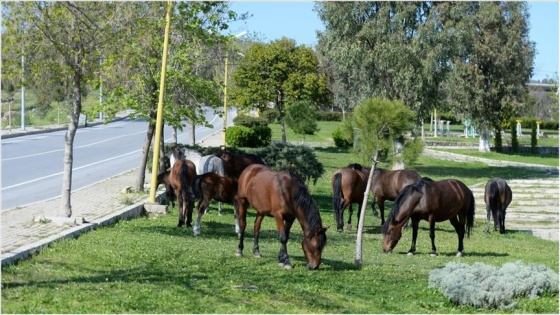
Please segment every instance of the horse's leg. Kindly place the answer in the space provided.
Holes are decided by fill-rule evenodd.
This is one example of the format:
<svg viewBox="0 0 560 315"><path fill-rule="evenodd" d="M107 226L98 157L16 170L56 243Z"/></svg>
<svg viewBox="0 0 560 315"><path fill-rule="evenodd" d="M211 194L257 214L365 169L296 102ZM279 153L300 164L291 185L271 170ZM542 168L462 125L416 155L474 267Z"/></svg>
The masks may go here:
<svg viewBox="0 0 560 315"><path fill-rule="evenodd" d="M222 202L218 202L218 215L221 216L222 216Z"/></svg>
<svg viewBox="0 0 560 315"><path fill-rule="evenodd" d="M421 220L414 218L413 218L408 219L412 221L412 241L411 246L407 254L410 255L414 255L414 254L416 250L417 234L418 236L419 221Z"/></svg>
<svg viewBox="0 0 560 315"><path fill-rule="evenodd" d="M501 234L505 234L505 222L506 208L505 204L501 204L500 206L499 217L499 233Z"/></svg>
<svg viewBox="0 0 560 315"><path fill-rule="evenodd" d="M463 244L464 237L465 231L465 226L466 222L459 222L459 221L456 215L450 219L450 222L455 229L456 232L458 236L458 249L456 255L457 257L461 257L464 249Z"/></svg>
<svg viewBox="0 0 560 315"><path fill-rule="evenodd" d="M499 227L499 219L498 215L499 209L497 208L493 209L492 208L492 213L494 224L494 231L498 231Z"/></svg>
<svg viewBox="0 0 560 315"><path fill-rule="evenodd" d="M261 224L264 217L264 215L258 214L257 215L254 224L254 239L253 252L253 256L257 258L261 258L261 256L259 248L259 241Z"/></svg>
<svg viewBox="0 0 560 315"><path fill-rule="evenodd" d="M384 217L384 205L385 199L383 198L379 198L377 202L380 212L381 224L382 226L385 222Z"/></svg>
<svg viewBox="0 0 560 315"><path fill-rule="evenodd" d="M205 206L207 202L205 198L203 198L205 197L201 198L198 204L197 211L197 218L193 227L193 234L196 236L200 235L201 231L201 219L204 213Z"/></svg>
<svg viewBox="0 0 560 315"><path fill-rule="evenodd" d="M351 220L353 211L352 207L352 203L350 203L348 209L348 215L347 230L351 230ZM359 217L360 209L358 206L358 219Z"/></svg>
<svg viewBox="0 0 560 315"><path fill-rule="evenodd" d="M238 249L236 255L237 257L242 256L242 255L244 247L243 241L244 243L244 234L246 226L246 216L247 204L247 200L243 198L239 198L234 204L234 206L237 210L237 219L239 222L239 231L238 236L239 234L239 240Z"/></svg>
<svg viewBox="0 0 560 315"><path fill-rule="evenodd" d="M187 199L183 201L183 202L187 216L187 220L186 225L188 228L192 227L192 218L194 206L194 201L189 199Z"/></svg>
<svg viewBox="0 0 560 315"><path fill-rule="evenodd" d="M372 201L371 208L372 206L373 215L376 217L380 216L379 215L375 207L375 205L377 202L377 197L374 193L374 197Z"/></svg>
<svg viewBox="0 0 560 315"><path fill-rule="evenodd" d="M178 196L177 200L179 216L178 223L177 227L182 227L185 223L185 219L183 209L183 201L182 196L180 191L176 190L176 196Z"/></svg>
<svg viewBox="0 0 560 315"><path fill-rule="evenodd" d="M432 248L430 254L432 256L437 256L437 252L435 244L435 221L431 216L429 219L430 236Z"/></svg>
<svg viewBox="0 0 560 315"><path fill-rule="evenodd" d="M294 218L287 220L283 221L285 220L280 216L275 217L277 228L280 234L280 238L281 246L278 257L279 265L287 269L291 269L292 265L289 260L289 256L287 250L287 244L289 237L291 227L294 221Z"/></svg>
<svg viewBox="0 0 560 315"><path fill-rule="evenodd" d="M487 215L486 230L486 234L489 234L490 232L490 222L492 214L492 211L489 205L487 203L486 207Z"/></svg>

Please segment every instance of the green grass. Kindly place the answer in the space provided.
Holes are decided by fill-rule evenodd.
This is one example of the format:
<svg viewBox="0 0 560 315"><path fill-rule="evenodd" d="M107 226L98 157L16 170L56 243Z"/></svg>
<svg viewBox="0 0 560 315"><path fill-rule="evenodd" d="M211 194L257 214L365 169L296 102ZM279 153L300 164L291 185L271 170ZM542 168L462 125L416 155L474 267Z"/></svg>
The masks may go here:
<svg viewBox="0 0 560 315"><path fill-rule="evenodd" d="M321 129L313 135L305 135L305 143L314 142L323 142L333 144L332 135L333 131L341 124L340 122L326 121L319 121L317 126ZM282 141L281 127L279 123L268 124L272 131L272 141ZM286 126L286 135L287 141L300 143L303 141L303 137L293 132L293 130Z"/></svg>
<svg viewBox="0 0 560 315"><path fill-rule="evenodd" d="M505 160L513 162L536 164L548 166L559 167L559 159L557 155L543 155L523 153L500 153L496 152L482 153L477 150L473 149L447 149L439 148L434 150L460 154L487 159L504 161Z"/></svg>
<svg viewBox="0 0 560 315"><path fill-rule="evenodd" d="M317 148L316 154L325 167L325 175L309 189L320 208L324 226L332 227L327 231L328 240L319 271L307 271L301 246L302 232L298 223L294 224L288 245L288 251L295 269L285 270L277 265L278 237L273 218L264 218L260 246L263 259L251 257L253 211L249 211L245 243L245 256L239 258L234 255L238 242L234 229L232 207L226 204L223 217L217 216L215 202L202 221L202 236L194 237L191 230L176 228L177 210L158 218L141 218L129 221L122 221L111 227L97 229L76 239L57 242L33 258L2 269L2 313L558 313L558 296L549 294L537 299L517 299L518 305L510 310L492 310L453 305L442 293L428 288L428 275L432 269L442 267L449 261L459 261L470 264L477 262L498 266L519 260L527 264L542 264L558 272L559 260L558 243L537 238L521 232L511 231L504 235L484 233L484 222L477 220L472 236L465 240L465 257L455 258L457 236L448 222L436 224L436 240L439 256L431 258L427 222L421 221L416 256L406 256L411 240L411 232L408 228L392 254L384 254L381 250L380 220L367 212L365 221L362 269L354 265L356 230L337 233L334 226L330 177L336 169L355 160L353 154L333 148ZM487 180L491 176L510 178L542 178L542 172L511 168L491 167L478 163L458 163L422 157L414 167L423 175L438 179L450 177L461 179L469 185Z"/></svg>

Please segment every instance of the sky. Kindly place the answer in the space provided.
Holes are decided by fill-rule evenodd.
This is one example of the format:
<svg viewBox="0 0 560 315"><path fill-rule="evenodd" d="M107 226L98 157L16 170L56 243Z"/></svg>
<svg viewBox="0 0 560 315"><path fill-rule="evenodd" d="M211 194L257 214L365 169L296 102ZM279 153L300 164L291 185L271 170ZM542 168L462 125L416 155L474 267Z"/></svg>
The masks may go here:
<svg viewBox="0 0 560 315"><path fill-rule="evenodd" d="M317 13L313 11L314 2L308 1L273 2L257 1L245 1L241 2L233 1L230 9L239 13L248 12L253 15L247 21L235 23L230 26L231 31L234 35L244 31L258 35L259 39L267 42L279 39L284 36L295 40L298 45L316 46L317 40L316 30L324 30L324 26L318 17ZM559 68L559 5L557 1L539 2L529 1L530 29L529 37L535 44L537 53L534 63L533 80L541 80L547 78L558 78Z"/></svg>

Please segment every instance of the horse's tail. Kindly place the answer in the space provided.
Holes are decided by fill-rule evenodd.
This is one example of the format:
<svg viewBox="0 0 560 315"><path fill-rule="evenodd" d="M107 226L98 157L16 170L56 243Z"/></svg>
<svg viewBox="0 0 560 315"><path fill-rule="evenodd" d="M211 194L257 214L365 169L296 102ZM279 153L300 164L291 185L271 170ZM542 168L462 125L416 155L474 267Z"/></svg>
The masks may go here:
<svg viewBox="0 0 560 315"><path fill-rule="evenodd" d="M202 179L204 175L197 175L193 181L192 186L192 190L194 195L196 199L201 199L202 197L202 192L200 187Z"/></svg>
<svg viewBox="0 0 560 315"><path fill-rule="evenodd" d="M181 187L181 191L183 198L183 199L187 199L194 200L195 198L191 185L189 182L188 178L189 176L188 171L188 167L186 163L181 164L180 175Z"/></svg>
<svg viewBox="0 0 560 315"><path fill-rule="evenodd" d="M492 181L490 184L488 191L488 201L490 209L498 209L498 205L497 204L500 199L499 190L499 186L497 181Z"/></svg>
<svg viewBox="0 0 560 315"><path fill-rule="evenodd" d="M471 200L468 211L467 216L467 237L470 237L470 234L472 229L474 225L475 211L475 199L473 194L472 191L469 190L471 196Z"/></svg>
<svg viewBox="0 0 560 315"><path fill-rule="evenodd" d="M340 211L342 206L341 204L342 196L341 173L336 173L333 178L333 205L336 224L338 224L338 223L340 216Z"/></svg>

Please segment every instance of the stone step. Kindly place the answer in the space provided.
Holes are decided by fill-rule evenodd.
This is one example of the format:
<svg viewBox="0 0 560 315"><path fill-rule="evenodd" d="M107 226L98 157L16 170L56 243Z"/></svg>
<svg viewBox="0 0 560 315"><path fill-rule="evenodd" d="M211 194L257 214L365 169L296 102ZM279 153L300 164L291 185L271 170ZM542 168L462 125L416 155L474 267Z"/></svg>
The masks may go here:
<svg viewBox="0 0 560 315"><path fill-rule="evenodd" d="M559 195L557 194L535 193L528 193L524 194L517 194L513 195L512 200L512 202L519 200L560 200ZM476 201L480 200L484 200L484 194L473 194L475 198Z"/></svg>
<svg viewBox="0 0 560 315"><path fill-rule="evenodd" d="M539 199L535 200L529 199L525 199L527 200L512 200L508 208L520 207L535 206L547 206L554 207L554 205L557 209L559 205L559 200L557 199ZM476 198L475 196L475 205L485 207L485 203L483 198Z"/></svg>
<svg viewBox="0 0 560 315"><path fill-rule="evenodd" d="M546 222L551 224L549 225L554 225L558 226L559 219L558 215L549 215L537 214L533 215L529 214L523 214L509 213L509 211L506 215L506 222L520 221L527 222L536 222L534 221L542 222ZM475 216L476 219L487 219L486 213L476 213Z"/></svg>

